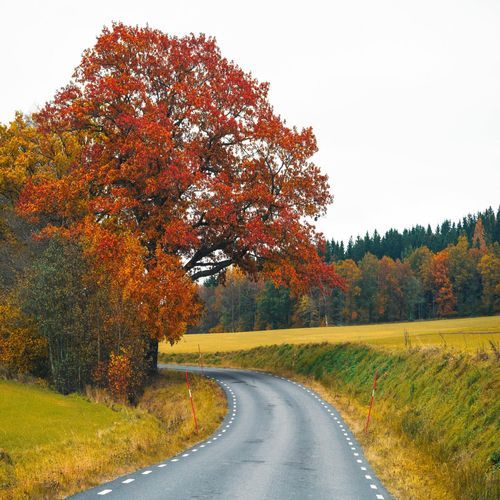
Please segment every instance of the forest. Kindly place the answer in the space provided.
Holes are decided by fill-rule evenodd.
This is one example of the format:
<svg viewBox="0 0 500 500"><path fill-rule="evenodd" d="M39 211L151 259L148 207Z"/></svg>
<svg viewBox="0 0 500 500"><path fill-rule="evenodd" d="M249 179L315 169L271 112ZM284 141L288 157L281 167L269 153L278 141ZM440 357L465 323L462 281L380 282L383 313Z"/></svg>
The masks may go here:
<svg viewBox="0 0 500 500"><path fill-rule="evenodd" d="M457 223L446 220L434 230L418 226L402 232L391 230L381 236L376 232L349 242L345 249L342 242L328 240L319 252L325 261L334 265L336 271L345 281L345 287L328 291L316 289L307 294L295 295L285 287L275 287L271 281L256 281L249 279L236 268L227 271L223 285L214 279L207 280L199 291L206 308L200 324L190 329L191 333L245 331L295 327L310 327L330 325L340 325L496 314L500 311L500 211L494 212L491 207L483 212L465 217Z"/></svg>

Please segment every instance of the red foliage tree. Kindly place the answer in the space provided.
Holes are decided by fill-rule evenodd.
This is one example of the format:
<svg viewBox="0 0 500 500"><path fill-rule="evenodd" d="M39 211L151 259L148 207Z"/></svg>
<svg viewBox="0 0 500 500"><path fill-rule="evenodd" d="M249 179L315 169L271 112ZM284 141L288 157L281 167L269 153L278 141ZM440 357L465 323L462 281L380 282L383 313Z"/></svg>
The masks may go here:
<svg viewBox="0 0 500 500"><path fill-rule="evenodd" d="M455 312L456 298L453 291L449 273L449 257L447 249L440 252L432 256L429 269L431 285L432 287L435 303L437 304L437 314L441 317L449 316Z"/></svg>
<svg viewBox="0 0 500 500"><path fill-rule="evenodd" d="M330 287L341 283L331 267L321 262L316 249L320 239L310 221L323 213L331 200L327 178L310 159L316 150L316 141L311 128L300 130L288 127L274 112L267 99L268 87L221 56L214 39L201 36L172 37L157 30L117 25L103 31L92 49L87 50L73 78L35 118L39 130L48 134L75 133L82 149L67 170L34 175L21 194L18 209L25 215L51 222L47 230L64 228L74 235L92 235L92 248L105 260L117 259L117 239L130 241L136 255L141 254L146 272L142 272L137 286L150 302L152 337L175 340L188 318L179 310L166 310L161 288L162 269L166 269L178 285L176 290L169 289L169 298L194 295L183 275L195 280L220 273L235 263L247 274L263 273L300 291L318 285ZM162 326L174 315L173 327L166 331ZM178 305L189 312L184 299Z"/></svg>

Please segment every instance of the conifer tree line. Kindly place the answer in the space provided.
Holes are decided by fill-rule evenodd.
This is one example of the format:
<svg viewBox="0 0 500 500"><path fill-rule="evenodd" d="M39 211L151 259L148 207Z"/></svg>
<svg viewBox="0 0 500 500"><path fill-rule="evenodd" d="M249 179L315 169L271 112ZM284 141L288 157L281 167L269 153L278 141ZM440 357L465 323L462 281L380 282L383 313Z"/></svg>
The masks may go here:
<svg viewBox="0 0 500 500"><path fill-rule="evenodd" d="M375 232L344 247L342 242L328 241L320 253L327 262L333 262L337 273L345 279L345 291L337 288L328 293L316 289L309 293L296 296L284 287L276 287L269 281L251 281L236 268L227 271L223 285L212 278L200 287L199 294L206 307L200 324L189 331L193 332L223 332L368 323L498 314L500 310L500 212L490 209L465 217L456 224L446 220L434 230L417 226L402 232L391 230L381 237Z"/></svg>
<svg viewBox="0 0 500 500"><path fill-rule="evenodd" d="M401 232L395 229L388 230L384 235L380 235L376 229L371 236L367 231L364 237L358 236L355 240L351 237L346 246L343 241L337 241L333 239L327 241L323 255L326 262L350 259L360 262L366 253L371 253L380 259L385 256L395 259L402 259L414 250L422 246L426 247L433 252L439 252L451 244L456 244L460 236L465 235L471 245L478 218L482 220L486 243L491 244L500 241L500 206L495 214L494 210L490 207L482 212L464 217L457 223L446 220L433 230L429 224L426 228L420 224Z"/></svg>

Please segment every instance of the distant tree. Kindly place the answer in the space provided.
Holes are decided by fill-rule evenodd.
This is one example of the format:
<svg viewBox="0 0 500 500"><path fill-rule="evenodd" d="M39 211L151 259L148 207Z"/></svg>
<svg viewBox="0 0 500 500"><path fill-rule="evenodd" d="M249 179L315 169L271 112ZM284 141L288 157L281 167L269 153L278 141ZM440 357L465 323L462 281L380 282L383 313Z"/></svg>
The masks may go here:
<svg viewBox="0 0 500 500"><path fill-rule="evenodd" d="M359 306L358 302L361 291L360 284L361 272L356 263L352 259L348 259L337 264L337 271L341 277L345 280L346 286L345 292L340 290L336 291L337 296L333 299L340 302L341 318L341 323L349 323L359 321Z"/></svg>
<svg viewBox="0 0 500 500"><path fill-rule="evenodd" d="M379 262L377 258L368 252L363 258L359 266L361 273L359 284L360 289L359 302L359 312L361 321L366 322L375 322L378 318L378 311L377 307L378 293L378 284Z"/></svg>
<svg viewBox="0 0 500 500"><path fill-rule="evenodd" d="M486 250L486 245L484 229L481 217L478 217L477 222L476 222L472 239L472 247L478 249L483 252Z"/></svg>
<svg viewBox="0 0 500 500"><path fill-rule="evenodd" d="M292 301L289 290L284 287L276 287L271 281L267 281L263 289L257 297L257 304L255 329L259 330L285 328L290 327L290 317Z"/></svg>
<svg viewBox="0 0 500 500"><path fill-rule="evenodd" d="M498 314L500 311L500 250L497 244L493 251L489 252L482 256L478 266L482 282L482 305L484 313L489 314Z"/></svg>
<svg viewBox="0 0 500 500"><path fill-rule="evenodd" d="M462 235L456 245L450 245L447 250L448 254L448 267L454 295L456 298L456 306L458 315L471 315L475 313L479 310L481 291L481 282L477 264L479 259L470 251L468 241L465 235Z"/></svg>
<svg viewBox="0 0 500 500"><path fill-rule="evenodd" d="M301 327L319 327L320 319L319 311L316 303L310 295L303 295L298 300L293 315L292 322L292 326Z"/></svg>
<svg viewBox="0 0 500 500"><path fill-rule="evenodd" d="M440 317L445 317L455 313L456 298L453 292L449 271L449 256L448 251L444 250L432 256L429 269L431 286L433 291L434 301L437 307L436 314Z"/></svg>

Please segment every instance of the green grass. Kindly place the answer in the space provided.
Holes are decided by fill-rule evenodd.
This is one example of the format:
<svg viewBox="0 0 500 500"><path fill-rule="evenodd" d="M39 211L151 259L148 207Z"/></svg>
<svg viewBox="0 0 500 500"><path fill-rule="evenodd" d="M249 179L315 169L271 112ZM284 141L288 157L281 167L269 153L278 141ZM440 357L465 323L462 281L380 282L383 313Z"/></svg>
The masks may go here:
<svg viewBox="0 0 500 500"><path fill-rule="evenodd" d="M80 395L63 396L48 389L11 381L0 380L0 442L2 448L14 454L27 448L52 444L61 443L70 438L79 439L95 435L98 431L126 421L126 415L115 411L103 405L92 403Z"/></svg>
<svg viewBox="0 0 500 500"><path fill-rule="evenodd" d="M173 346L165 343L160 346L161 353L181 353L198 352L198 344L203 353L234 351L275 344L331 343L359 343L379 346L391 349L405 348L405 332L409 333L409 339L413 347L437 346L475 352L479 349L488 349L490 340L498 344L500 338L500 316L483 317L380 324L310 328L300 328L279 330L227 333L185 335L181 341Z"/></svg>
<svg viewBox="0 0 500 500"><path fill-rule="evenodd" d="M226 411L226 402L222 392L214 382L193 375L191 382L200 426L200 434L195 434L184 377L178 373L163 373L146 389L137 408L93 402L80 395L64 396L42 387L11 381L0 380L0 498L57 498L83 490L120 475L171 456L211 434L218 426ZM106 401L104 393L96 392L92 397Z"/></svg>
<svg viewBox="0 0 500 500"><path fill-rule="evenodd" d="M296 345L285 344L280 346L262 347L244 351L206 354L203 360L208 364L257 368L299 377L311 384L320 384L327 397L342 409L377 468L378 472L399 498L462 498L482 500L500 498L498 475L498 459L500 448L500 364L491 350L487 359L474 357L462 352L451 353L439 348L430 348L392 351L354 344L330 344ZM376 397L371 432L367 435L360 431L364 423L375 369L381 374ZM160 355L165 360L179 362L197 362L197 354Z"/></svg>

